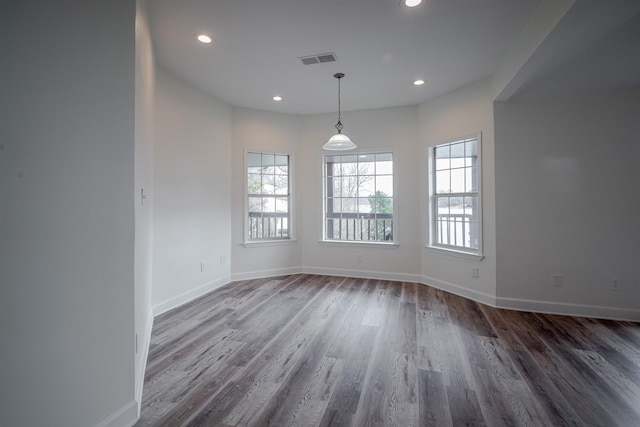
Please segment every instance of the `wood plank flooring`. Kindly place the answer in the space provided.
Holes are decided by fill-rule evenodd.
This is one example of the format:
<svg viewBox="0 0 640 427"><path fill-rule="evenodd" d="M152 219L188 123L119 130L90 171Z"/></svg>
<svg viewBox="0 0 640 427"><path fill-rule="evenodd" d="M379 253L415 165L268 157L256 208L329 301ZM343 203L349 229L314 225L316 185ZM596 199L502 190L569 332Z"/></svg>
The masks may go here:
<svg viewBox="0 0 640 427"><path fill-rule="evenodd" d="M234 282L187 305L155 318L144 387L140 426L594 426L640 426L640 324L528 313L496 309L420 284L311 275L295 275L283 277Z"/></svg>

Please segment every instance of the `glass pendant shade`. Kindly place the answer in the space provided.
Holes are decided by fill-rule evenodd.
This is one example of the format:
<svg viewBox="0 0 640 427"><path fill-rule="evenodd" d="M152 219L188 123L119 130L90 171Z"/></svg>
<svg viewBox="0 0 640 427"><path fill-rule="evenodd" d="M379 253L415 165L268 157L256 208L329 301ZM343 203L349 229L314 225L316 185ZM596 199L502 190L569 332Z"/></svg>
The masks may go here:
<svg viewBox="0 0 640 427"><path fill-rule="evenodd" d="M353 143L347 135L340 133L336 133L323 145L323 149L327 150L336 151L349 150L357 148L356 144Z"/></svg>

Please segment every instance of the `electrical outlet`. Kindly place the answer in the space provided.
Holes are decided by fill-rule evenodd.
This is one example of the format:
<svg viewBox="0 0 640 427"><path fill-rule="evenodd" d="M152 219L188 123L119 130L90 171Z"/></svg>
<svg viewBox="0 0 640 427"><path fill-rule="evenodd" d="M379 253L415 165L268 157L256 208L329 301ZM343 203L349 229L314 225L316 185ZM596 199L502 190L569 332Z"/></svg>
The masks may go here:
<svg viewBox="0 0 640 427"><path fill-rule="evenodd" d="M226 263L226 256L222 255L221 257L220 255L220 264L222 265Z"/></svg>
<svg viewBox="0 0 640 427"><path fill-rule="evenodd" d="M559 274L554 274L553 277L553 286L556 287L563 287L564 283L563 279L563 275Z"/></svg>
<svg viewBox="0 0 640 427"><path fill-rule="evenodd" d="M201 272L204 272L205 270L205 263L206 262L202 261L200 263L200 268Z"/></svg>
<svg viewBox="0 0 640 427"><path fill-rule="evenodd" d="M363 258L362 254L356 254L356 260L358 263L362 263L363 262Z"/></svg>
<svg viewBox="0 0 640 427"><path fill-rule="evenodd" d="M473 267L472 270L472 278L479 278L479 268L477 267Z"/></svg>

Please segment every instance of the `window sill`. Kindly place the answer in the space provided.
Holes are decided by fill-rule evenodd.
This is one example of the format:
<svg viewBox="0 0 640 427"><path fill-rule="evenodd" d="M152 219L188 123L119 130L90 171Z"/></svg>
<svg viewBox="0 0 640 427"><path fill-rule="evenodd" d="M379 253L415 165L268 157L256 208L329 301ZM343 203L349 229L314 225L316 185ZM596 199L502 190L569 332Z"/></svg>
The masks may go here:
<svg viewBox="0 0 640 427"><path fill-rule="evenodd" d="M426 246L425 248L429 251L435 253L443 255L455 257L464 259L478 262L484 260L484 255L465 252L453 249L446 248L433 246Z"/></svg>
<svg viewBox="0 0 640 427"><path fill-rule="evenodd" d="M250 241L242 243L242 247L243 246L247 248L260 247L274 246L283 245L297 244L297 239L273 239L275 240L270 240Z"/></svg>
<svg viewBox="0 0 640 427"><path fill-rule="evenodd" d="M369 241L353 241L331 240L320 240L319 243L325 245L355 246L361 246L359 247L366 246L372 247L391 248L395 248L400 247L398 243L371 242Z"/></svg>

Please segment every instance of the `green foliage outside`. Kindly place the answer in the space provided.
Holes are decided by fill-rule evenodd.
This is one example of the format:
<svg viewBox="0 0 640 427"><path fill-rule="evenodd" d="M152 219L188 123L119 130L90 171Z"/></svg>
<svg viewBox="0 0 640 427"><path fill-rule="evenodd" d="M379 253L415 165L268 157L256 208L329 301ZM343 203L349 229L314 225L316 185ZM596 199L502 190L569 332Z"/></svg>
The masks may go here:
<svg viewBox="0 0 640 427"><path fill-rule="evenodd" d="M392 198L382 191L376 191L375 195L370 195L368 198L372 213L381 214L393 214L393 209ZM374 240L379 241L390 240L392 231L392 220L377 220L369 226L375 229L370 230L376 235Z"/></svg>

